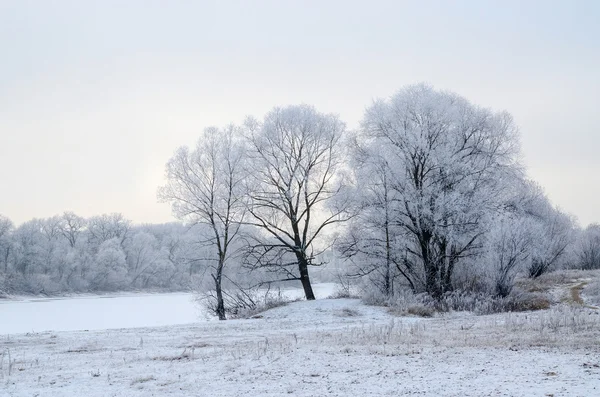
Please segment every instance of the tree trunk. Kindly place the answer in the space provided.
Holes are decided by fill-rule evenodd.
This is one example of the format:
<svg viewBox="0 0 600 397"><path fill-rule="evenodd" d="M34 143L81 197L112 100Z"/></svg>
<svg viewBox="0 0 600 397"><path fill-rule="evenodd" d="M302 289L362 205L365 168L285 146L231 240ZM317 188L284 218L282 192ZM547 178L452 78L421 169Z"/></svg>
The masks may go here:
<svg viewBox="0 0 600 397"><path fill-rule="evenodd" d="M438 265L432 256L430 250L431 234L425 231L419 238L419 244L421 252L421 255L425 272L426 283L425 288L427 293L436 299L440 298L442 294L438 271Z"/></svg>
<svg viewBox="0 0 600 397"><path fill-rule="evenodd" d="M215 287L217 300L216 313L220 321L221 320L226 320L223 296L222 291L222 279L223 261L219 259L219 263L217 267L217 274L213 278L215 282Z"/></svg>
<svg viewBox="0 0 600 397"><path fill-rule="evenodd" d="M384 228L385 228L386 254L385 284L384 286L385 290L385 295L389 297L393 296L393 285L391 279L391 253L390 230L390 218L388 190L387 179L387 175L384 170L383 177L385 212L385 219Z"/></svg>
<svg viewBox="0 0 600 397"><path fill-rule="evenodd" d="M442 292L440 286L439 278L437 270L435 263L428 263L426 266L426 292L434 298L437 299L441 298Z"/></svg>
<svg viewBox="0 0 600 397"><path fill-rule="evenodd" d="M448 259L447 266L445 273L445 277L443 281L443 293L448 292L453 290L452 280L452 276L454 271L454 268L458 260L457 256L453 247L450 252L451 252Z"/></svg>
<svg viewBox="0 0 600 397"><path fill-rule="evenodd" d="M308 269L308 261L304 252L297 252L296 255L298 262L299 271L300 275L300 279L304 290L305 296L307 300L315 300L315 297L312 288L309 276Z"/></svg>
<svg viewBox="0 0 600 397"><path fill-rule="evenodd" d="M393 294L391 278L391 248L389 228L389 224L388 219L389 219L388 210L386 204L386 213L385 230L386 248L385 246L386 252L386 264L384 284L385 292L385 296L391 297Z"/></svg>

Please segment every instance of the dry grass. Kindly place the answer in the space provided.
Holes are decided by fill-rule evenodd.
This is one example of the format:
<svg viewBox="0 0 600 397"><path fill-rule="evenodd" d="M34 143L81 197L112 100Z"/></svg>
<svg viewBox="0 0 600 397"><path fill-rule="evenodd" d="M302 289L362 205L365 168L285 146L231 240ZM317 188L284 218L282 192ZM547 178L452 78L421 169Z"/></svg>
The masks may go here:
<svg viewBox="0 0 600 397"><path fill-rule="evenodd" d="M355 317L360 316L360 314L357 310L350 308L345 308L343 309L337 313L338 316L343 317Z"/></svg>
<svg viewBox="0 0 600 397"><path fill-rule="evenodd" d="M433 308L423 305L411 305L406 309L407 314L427 318L432 317L435 315L435 311Z"/></svg>
<svg viewBox="0 0 600 397"><path fill-rule="evenodd" d="M581 297L581 292L587 283L588 282L583 282L571 287L570 290L571 301L580 305L583 305L584 303L583 299Z"/></svg>
<svg viewBox="0 0 600 397"><path fill-rule="evenodd" d="M547 294L527 292L528 293L516 293L509 297L506 306L507 311L519 312L528 311L532 311L545 310L550 308L552 302Z"/></svg>
<svg viewBox="0 0 600 397"><path fill-rule="evenodd" d="M337 288L331 295L326 298L329 299L355 299L360 298L360 296L349 289L341 288Z"/></svg>
<svg viewBox="0 0 600 397"><path fill-rule="evenodd" d="M132 386L138 384L146 383L147 382L156 380L156 379L153 375L149 375L151 376L141 377L137 378L131 381L131 384Z"/></svg>
<svg viewBox="0 0 600 397"><path fill-rule="evenodd" d="M230 318L235 319L245 319L256 318L254 319L262 318L262 313L271 309L279 307L285 306L291 302L297 301L300 299L288 299L284 297L278 297L269 297L263 300L256 304L256 306L250 309L244 309L240 310L235 313L230 314Z"/></svg>
<svg viewBox="0 0 600 397"><path fill-rule="evenodd" d="M176 361L193 360L194 358L195 348L191 347L193 348L189 349L185 348L182 353L174 355L169 355L157 356L152 358L153 361L164 361L171 362Z"/></svg>

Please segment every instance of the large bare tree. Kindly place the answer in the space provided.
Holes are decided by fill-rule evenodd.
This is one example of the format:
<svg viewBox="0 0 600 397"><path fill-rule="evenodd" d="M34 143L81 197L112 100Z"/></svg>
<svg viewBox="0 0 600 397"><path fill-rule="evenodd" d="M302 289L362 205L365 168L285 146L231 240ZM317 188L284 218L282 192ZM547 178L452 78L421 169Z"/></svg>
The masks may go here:
<svg viewBox="0 0 600 397"><path fill-rule="evenodd" d="M286 280L300 280L307 300L315 299L309 276L309 265L315 265L313 245L328 226L343 220L346 215L341 193L345 185L340 173L342 164L341 138L346 126L335 115L319 113L311 106L301 105L274 109L266 115L263 121L249 120L246 124L248 140L250 144L250 189L249 223L259 228L261 232L252 239L250 255L252 265L284 272Z"/></svg>
<svg viewBox="0 0 600 397"><path fill-rule="evenodd" d="M59 230L63 237L68 240L70 248L75 248L76 245L81 235L86 227L86 220L72 212L68 211L63 213L60 219Z"/></svg>
<svg viewBox="0 0 600 397"><path fill-rule="evenodd" d="M192 224L207 224L212 233L205 242L215 248L214 263L211 267L217 302L215 311L221 321L226 318L222 287L223 272L231 253L231 247L238 234L246 209L245 201L248 196L244 193L245 183L244 151L237 137L237 129L233 125L222 129L211 127L204 131L194 150L184 147L180 148L168 162L166 168L167 184L158 191L159 200L172 203L172 209L175 216Z"/></svg>

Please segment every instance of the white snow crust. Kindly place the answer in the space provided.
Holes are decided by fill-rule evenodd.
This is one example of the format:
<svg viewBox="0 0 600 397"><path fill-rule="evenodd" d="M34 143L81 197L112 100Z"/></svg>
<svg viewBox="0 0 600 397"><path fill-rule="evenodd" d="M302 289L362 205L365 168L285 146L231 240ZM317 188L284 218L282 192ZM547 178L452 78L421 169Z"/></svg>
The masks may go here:
<svg viewBox="0 0 600 397"><path fill-rule="evenodd" d="M446 396L600 396L600 351L597 312L577 312L578 327L551 326L559 314L548 312L478 316L454 314L428 319L395 316L383 308L366 306L356 299L323 299L310 302L296 302L263 313L252 319L202 322L184 325L87 331L47 332L6 335L1 338L0 396L84 396L88 397L183 396L397 396L401 395Z"/></svg>

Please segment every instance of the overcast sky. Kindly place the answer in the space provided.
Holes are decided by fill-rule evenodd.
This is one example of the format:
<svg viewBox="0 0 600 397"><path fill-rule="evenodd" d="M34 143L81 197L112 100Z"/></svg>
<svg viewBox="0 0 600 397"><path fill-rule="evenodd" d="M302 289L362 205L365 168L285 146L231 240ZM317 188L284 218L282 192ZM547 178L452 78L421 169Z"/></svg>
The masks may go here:
<svg viewBox="0 0 600 397"><path fill-rule="evenodd" d="M523 153L529 176L543 186L555 204L578 217L583 226L600 219L600 1L482 1L260 1L38 0L0 0L0 212L18 224L35 217L48 217L70 209L83 216L119 211L136 222L162 222L172 220L169 205L156 203L156 188L163 183L164 165L179 145L192 145L204 127L242 121L245 115L263 116L272 106L302 103L314 104L319 110L338 113L353 129L374 97L388 97L404 85L421 82L457 92L478 105L511 112L521 130Z"/></svg>

